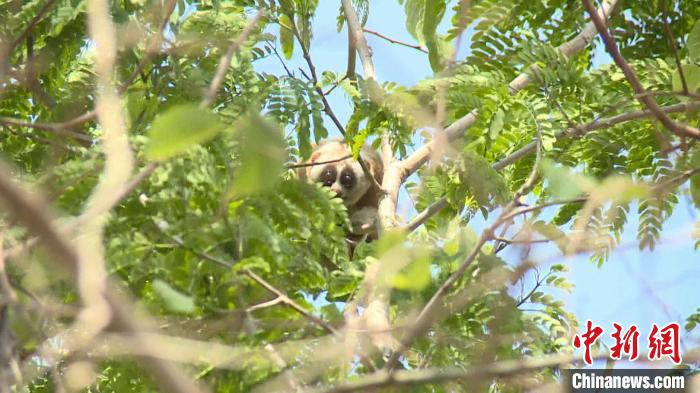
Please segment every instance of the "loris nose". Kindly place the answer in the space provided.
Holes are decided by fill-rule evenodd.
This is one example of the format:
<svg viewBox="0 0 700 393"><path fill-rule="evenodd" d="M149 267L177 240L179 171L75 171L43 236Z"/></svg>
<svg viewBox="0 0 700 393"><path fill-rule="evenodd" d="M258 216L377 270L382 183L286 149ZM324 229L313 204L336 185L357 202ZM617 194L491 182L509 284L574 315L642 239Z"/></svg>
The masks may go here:
<svg viewBox="0 0 700 393"><path fill-rule="evenodd" d="M343 190L341 186L336 183L332 184L334 185L331 185L331 189L338 197L342 198L343 196Z"/></svg>

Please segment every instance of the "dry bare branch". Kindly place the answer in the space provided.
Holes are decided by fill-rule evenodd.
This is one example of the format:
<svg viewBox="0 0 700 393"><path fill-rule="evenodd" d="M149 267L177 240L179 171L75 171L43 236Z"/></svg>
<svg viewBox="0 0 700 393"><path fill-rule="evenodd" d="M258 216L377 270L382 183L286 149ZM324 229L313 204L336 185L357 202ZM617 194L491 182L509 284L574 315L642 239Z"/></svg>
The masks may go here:
<svg viewBox="0 0 700 393"><path fill-rule="evenodd" d="M16 384L21 383L21 373L18 366L15 349L15 339L10 329L11 325L9 319L8 307L16 301L17 297L9 282L5 268L5 256L1 249L4 247L4 233L0 233L0 393L9 393L12 391L11 387Z"/></svg>
<svg viewBox="0 0 700 393"><path fill-rule="evenodd" d="M0 117L0 124L7 126L12 126L32 128L51 132L60 135L64 135L77 140L88 146L92 143L92 138L86 135L68 130L62 123L34 123L12 118L4 117Z"/></svg>
<svg viewBox="0 0 700 393"><path fill-rule="evenodd" d="M565 354L557 354L535 359L528 359L505 361L467 368L460 367L437 369L426 369L391 371L382 370L362 377L358 380L334 387L307 390L308 393L346 393L360 391L364 392L383 387L417 386L422 384L437 383L460 380L474 382L515 375L523 373L531 372L550 367L561 367L581 359L573 355ZM597 354L594 358L599 359L605 358L609 354Z"/></svg>
<svg viewBox="0 0 700 393"><path fill-rule="evenodd" d="M371 55L368 45L363 33L362 27L355 11L351 0L342 0L342 5L346 20L348 29L352 34L357 51L360 57L364 72L364 78L376 80L376 74L374 66L372 62Z"/></svg>
<svg viewBox="0 0 700 393"><path fill-rule="evenodd" d="M596 11L591 0L583 0L584 5L604 43L608 52L621 70L637 95L639 101L649 109L654 115L668 130L677 135L683 137L690 137L696 139L700 139L700 130L686 124L682 124L674 121L661 109L653 98L645 94L647 92L637 77L634 71L621 54L614 38L609 32L604 19Z"/></svg>
<svg viewBox="0 0 700 393"><path fill-rule="evenodd" d="M105 265L102 237L103 228L106 223L106 215L118 200L115 196L113 190L120 188L128 181L133 167L133 158L127 136L126 128L121 115L121 104L113 82L113 75L117 52L116 33L110 14L108 1L103 0L90 0L88 4L88 24L90 35L95 43L95 72L97 77L96 107L98 120L103 133L102 146L105 158L104 170L97 185L88 200L82 215L82 231L76 239L78 287L84 306L77 319L84 329L86 342L90 340L110 323L110 308L104 296L108 274Z"/></svg>

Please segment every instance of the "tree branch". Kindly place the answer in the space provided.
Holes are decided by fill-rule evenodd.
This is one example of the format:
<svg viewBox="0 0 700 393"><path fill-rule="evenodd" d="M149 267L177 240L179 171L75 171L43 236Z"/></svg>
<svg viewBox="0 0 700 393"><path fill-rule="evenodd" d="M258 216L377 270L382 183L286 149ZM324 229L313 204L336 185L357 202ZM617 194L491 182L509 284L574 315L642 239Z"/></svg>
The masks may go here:
<svg viewBox="0 0 700 393"><path fill-rule="evenodd" d="M634 71L619 51L614 37L609 33L605 22L602 17L598 15L591 0L583 0L584 5L604 43L608 52L621 70L637 95L640 102L645 105L664 126L673 133L681 137L690 137L696 139L700 139L700 130L685 124L678 123L674 121L664 112L661 109L653 98L645 94L647 92L637 77Z"/></svg>
<svg viewBox="0 0 700 393"><path fill-rule="evenodd" d="M136 79L143 70L145 66L151 59L158 46L161 45L164 30L177 4L177 0L168 0L165 12L160 24L158 30L151 40L142 59L134 70L120 86L118 90L119 94L123 94L126 90Z"/></svg>
<svg viewBox="0 0 700 393"><path fill-rule="evenodd" d="M57 0L48 0L47 2L32 19L19 36L12 42L7 50L8 55L22 42L36 25L40 22L43 17L50 9L54 4Z"/></svg>
<svg viewBox="0 0 700 393"><path fill-rule="evenodd" d="M440 211L444 208L448 206L447 198L443 198L445 197L439 199L420 212L403 227L404 230L408 232L412 232L422 225L429 219Z"/></svg>
<svg viewBox="0 0 700 393"><path fill-rule="evenodd" d="M484 244L489 241L494 240L496 229L508 220L504 218L520 204L520 198L530 192L538 177L539 165L542 157L541 136L539 125L533 113L533 118L535 122L538 135L536 160L531 172L524 184L516 192L511 201L502 211L498 218L484 230L469 255L463 260L459 266L437 290L423 308L416 318L414 324L406 332L400 341L399 348L391 354L385 365L384 369L391 370L395 368L402 353L410 347L417 337L424 333L434 321L435 316L442 300L446 296L448 291L462 276L470 265L478 256Z"/></svg>
<svg viewBox="0 0 700 393"><path fill-rule="evenodd" d="M436 369L427 369L390 371L382 370L362 377L355 381L329 388L322 388L308 391L308 393L346 393L360 391L364 392L373 391L378 388L385 387L414 386L423 384L440 383L457 380L476 382L494 378L506 377L539 370L544 368L559 367L581 360L581 357L568 354L555 354L536 359L509 360L467 368L460 367ZM595 355L595 359L607 359L608 353L600 353Z"/></svg>
<svg viewBox="0 0 700 393"><path fill-rule="evenodd" d="M591 41L596 33L596 29L593 23L588 23L584 29L574 38L559 46L558 49L563 55L569 57L583 50ZM404 169L404 176L408 177L427 161L435 147L435 141L430 141L418 149L412 154L401 162ZM469 128L475 124L479 114L477 110L474 110L457 120L444 130L446 136L448 141L452 141L462 136ZM537 72L539 68L537 65L531 65L526 72L524 72L510 82L509 87L510 94L514 94L526 87L531 81L530 75ZM604 2L602 9L598 12L607 15L614 9L619 0L609 0Z"/></svg>
<svg viewBox="0 0 700 393"><path fill-rule="evenodd" d="M376 80L376 74L374 66L372 62L371 55L368 45L363 33L362 27L355 11L351 0L341 0L347 23L348 29L352 33L358 54L359 53L364 72L365 79L371 79Z"/></svg>
<svg viewBox="0 0 700 393"><path fill-rule="evenodd" d="M379 187L378 183L375 187L380 194L379 211L379 216L382 228L389 228L395 226L395 220L396 202L398 198L398 192L401 184L395 182L397 176L395 172L402 169L394 167L394 157L387 132L381 135L381 153L384 169L384 177ZM366 40L360 23L351 0L341 0L347 23L348 29L352 34L357 51L360 56L364 72L364 78L371 83L376 81L376 73L371 57L371 53Z"/></svg>
<svg viewBox="0 0 700 393"><path fill-rule="evenodd" d="M7 126L13 126L31 128L54 133L58 135L64 135L79 141L84 145L89 146L92 142L92 138L84 134L67 130L65 126L61 123L36 123L28 122L23 120L5 117L0 117L0 124Z"/></svg>
<svg viewBox="0 0 700 393"><path fill-rule="evenodd" d="M77 281L78 265L78 254L68 240L52 225L53 217L47 206L14 183L7 175L11 171L4 165L0 163L0 200L9 214L17 219L31 232L38 235L53 261L67 271ZM125 296L119 292L113 284L109 284L105 289L104 295L110 307L112 319L112 323L116 329L133 334L147 352L153 347L141 338L141 332L147 329L148 324L139 320L138 315L131 303ZM136 357L146 369L153 375L156 382L168 391L183 393L203 392L203 390L181 370L172 363L159 359L155 356Z"/></svg>
<svg viewBox="0 0 700 393"><path fill-rule="evenodd" d="M348 59L346 73L345 77L352 81L356 81L357 78L356 73L356 68L357 46L355 36L349 26L347 26L348 44Z"/></svg>
<svg viewBox="0 0 700 393"><path fill-rule="evenodd" d="M337 336L340 334L332 325L310 313L305 309L286 295L286 294L279 290L252 271L248 269L244 270L244 274L256 282L268 291L276 295L279 300L283 303L294 310L305 318L329 332Z"/></svg>
<svg viewBox="0 0 700 393"><path fill-rule="evenodd" d="M427 49L420 45L415 45L398 40L397 40L365 27L363 31L369 34L371 34L383 39L391 43L400 45L415 49L420 51L424 53L428 53Z"/></svg>
<svg viewBox="0 0 700 393"><path fill-rule="evenodd" d="M557 140L572 137L583 137L587 132L611 127L620 123L652 117L655 115L649 109L627 113L601 119L597 119L587 124L570 128L556 135ZM403 229L410 232L416 229L437 213L448 205L446 198L441 198L419 213L404 226ZM492 168L496 170L501 170L510 165L531 154L536 149L536 142L531 142L504 158L493 164ZM700 101L692 101L668 106L660 108L666 113L674 113L685 112L700 109Z"/></svg>
<svg viewBox="0 0 700 393"><path fill-rule="evenodd" d="M321 161L306 163L291 164L287 166L288 168L292 169L313 166L321 165L343 161L349 159L353 157L352 154L336 159L324 161Z"/></svg>

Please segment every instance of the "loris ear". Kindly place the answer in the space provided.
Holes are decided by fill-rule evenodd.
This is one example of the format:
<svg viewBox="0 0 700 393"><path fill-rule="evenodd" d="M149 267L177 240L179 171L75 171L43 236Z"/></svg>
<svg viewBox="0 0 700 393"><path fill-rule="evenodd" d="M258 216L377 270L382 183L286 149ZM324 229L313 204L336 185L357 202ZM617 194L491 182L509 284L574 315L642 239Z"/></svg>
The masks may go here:
<svg viewBox="0 0 700 393"><path fill-rule="evenodd" d="M306 167L299 167L295 169L296 176L301 180L305 181L309 179L308 178L306 172Z"/></svg>
<svg viewBox="0 0 700 393"><path fill-rule="evenodd" d="M362 149L361 154L362 158L368 166L370 171L377 182L380 184L382 183L384 171L383 164L380 155L370 147L366 145Z"/></svg>
<svg viewBox="0 0 700 393"><path fill-rule="evenodd" d="M310 170L313 167L309 166L303 166L305 167L301 167L297 168L296 173L297 171L297 176L302 180L308 180L308 174ZM317 151L312 152L312 153L310 157L305 163L313 163L317 161L321 153ZM317 145L312 145L314 149L316 149Z"/></svg>
<svg viewBox="0 0 700 393"><path fill-rule="evenodd" d="M383 165L381 161L382 160L370 160L369 163L370 168L369 168L376 181L380 184L382 183L384 174L383 171Z"/></svg>

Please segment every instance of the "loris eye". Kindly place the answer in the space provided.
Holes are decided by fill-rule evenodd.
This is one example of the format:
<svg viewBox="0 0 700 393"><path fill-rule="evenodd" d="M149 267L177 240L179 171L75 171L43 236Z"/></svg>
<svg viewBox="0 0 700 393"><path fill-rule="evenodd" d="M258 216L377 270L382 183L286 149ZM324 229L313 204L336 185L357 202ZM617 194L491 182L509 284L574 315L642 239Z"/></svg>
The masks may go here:
<svg viewBox="0 0 700 393"><path fill-rule="evenodd" d="M345 188L348 189L352 188L355 185L356 181L355 177L353 172L346 170L341 173L340 180L341 185Z"/></svg>
<svg viewBox="0 0 700 393"><path fill-rule="evenodd" d="M336 181L337 173L334 167L326 167L322 172L319 178L319 180L324 186L329 187Z"/></svg>

